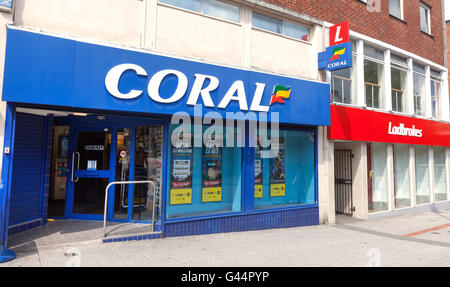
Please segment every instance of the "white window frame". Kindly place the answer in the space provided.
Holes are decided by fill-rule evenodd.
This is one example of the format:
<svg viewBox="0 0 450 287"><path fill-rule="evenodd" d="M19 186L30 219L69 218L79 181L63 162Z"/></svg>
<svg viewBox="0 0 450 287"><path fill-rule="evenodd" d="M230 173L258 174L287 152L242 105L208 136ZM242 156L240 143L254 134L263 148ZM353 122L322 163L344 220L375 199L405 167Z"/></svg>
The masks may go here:
<svg viewBox="0 0 450 287"><path fill-rule="evenodd" d="M186 8L181 7L173 4L169 4L164 2L161 0L157 0L158 4L160 5L164 5L178 9L179 9L207 17L235 24L239 24L240 25L242 21L242 7L239 5L234 4L227 2L229 1L217 0L218 1L228 5L237 7L239 11L238 16L239 14L239 21L235 21L228 19L216 16L211 15L204 12L204 1L206 0L200 0L201 2L201 6L200 11L197 11Z"/></svg>
<svg viewBox="0 0 450 287"><path fill-rule="evenodd" d="M431 114L431 117L434 119L441 119L442 117L441 102L442 90L443 84L442 79L432 76L430 78L430 82L435 82L439 83L439 94L436 94L436 115ZM433 97L430 89L430 94L431 98L430 101L432 106L433 101Z"/></svg>
<svg viewBox="0 0 450 287"><path fill-rule="evenodd" d="M422 28L420 28L422 32L426 33L430 35L431 35L431 8L429 6L422 2L420 2L420 8L418 9L422 8L426 11L427 23L426 22L427 27L427 31L423 31ZM419 19L420 17L420 10L419 12ZM421 25L423 23L420 23L420 27Z"/></svg>
<svg viewBox="0 0 450 287"><path fill-rule="evenodd" d="M404 20L404 13L403 6L404 8L403 1L403 0L397 0L399 4L399 7L400 13L399 17L390 13L390 9L389 12L389 14L393 16L402 20Z"/></svg>
<svg viewBox="0 0 450 287"><path fill-rule="evenodd" d="M252 9L252 18L251 25L253 29L264 31L270 33L298 41L309 43L312 41L312 27L308 25L301 23L296 22L282 19L282 18L272 16L258 11L253 11ZM258 27L254 26L253 21L253 17L254 13L261 15L281 21L281 33L276 32L268 30ZM289 36L288 37L285 33L285 23L287 22L300 26L302 26L308 29L308 39L307 41Z"/></svg>
<svg viewBox="0 0 450 287"><path fill-rule="evenodd" d="M369 83L365 81L365 72L362 77L363 78L364 88L364 106L369 109L381 110L385 109L385 98L386 96L384 90L384 85L386 85L383 80L384 76L381 77L379 84L375 84ZM375 86L377 86L379 90L379 96L378 103L379 107L368 106L367 104L366 85ZM370 56L365 55L363 50L363 61L367 60L383 66L383 70L382 68L383 73L385 73L384 68L385 64L384 60L377 59ZM378 48L373 46L367 45L377 50L381 52L381 49ZM373 95L372 96L372 102L374 102Z"/></svg>

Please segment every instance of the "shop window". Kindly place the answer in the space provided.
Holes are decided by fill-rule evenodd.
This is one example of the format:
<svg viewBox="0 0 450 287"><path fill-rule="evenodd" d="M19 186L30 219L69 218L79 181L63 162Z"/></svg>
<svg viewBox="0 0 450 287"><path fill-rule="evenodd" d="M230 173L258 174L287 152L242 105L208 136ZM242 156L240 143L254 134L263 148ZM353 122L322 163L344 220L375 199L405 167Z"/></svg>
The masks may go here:
<svg viewBox="0 0 450 287"><path fill-rule="evenodd" d="M285 35L285 36L305 41L309 41L310 30L309 27L293 23L288 21L284 21L280 19L268 16L253 12L252 21L253 27L263 29L275 33Z"/></svg>
<svg viewBox="0 0 450 287"><path fill-rule="evenodd" d="M356 69L352 68L347 68L345 69L337 70L331 72L331 90L333 101L339 103L352 104L356 104L356 80L355 82L356 74ZM353 62L355 63L357 58L353 54Z"/></svg>
<svg viewBox="0 0 450 287"><path fill-rule="evenodd" d="M234 138L237 139L236 130L231 131L227 128L217 133L205 133L209 126L202 126L204 137L203 146L199 147L194 146L195 141L192 134L194 127L187 131L177 129L178 125L170 125L171 146L168 156L168 168L167 205L167 218L179 218L239 211L241 210L241 177L242 147L227 147L224 141L224 136L231 132L235 133Z"/></svg>
<svg viewBox="0 0 450 287"><path fill-rule="evenodd" d="M411 206L411 195L410 172L410 158L409 145L395 144L393 145L394 153L394 188L395 204L395 208L400 208L407 207Z"/></svg>
<svg viewBox="0 0 450 287"><path fill-rule="evenodd" d="M430 7L424 4L425 3L420 3L420 27L421 31L427 33L427 34L431 34L430 15Z"/></svg>
<svg viewBox="0 0 450 287"><path fill-rule="evenodd" d="M211 16L230 21L240 23L240 7L226 3L221 1L215 0L159 0L159 2L172 5L178 7Z"/></svg>
<svg viewBox="0 0 450 287"><path fill-rule="evenodd" d="M390 15L394 16L400 19L403 19L403 0L389 0L389 11Z"/></svg>
<svg viewBox="0 0 450 287"><path fill-rule="evenodd" d="M435 118L439 118L441 117L440 108L440 100L441 86L441 82L439 78L432 77L431 80L431 99L432 117Z"/></svg>
<svg viewBox="0 0 450 287"><path fill-rule="evenodd" d="M406 87L407 71L403 68L392 65L391 68L391 86L392 106L392 110L398 112L407 112L406 103L406 92L405 94Z"/></svg>
<svg viewBox="0 0 450 287"><path fill-rule="evenodd" d="M414 113L417 115L421 116L425 116L425 69L422 67L418 65L414 65L413 81L413 85L414 107Z"/></svg>
<svg viewBox="0 0 450 287"><path fill-rule="evenodd" d="M428 146L415 146L415 167L416 189L416 204L418 205L428 203L430 202L430 184L429 177L428 150Z"/></svg>
<svg viewBox="0 0 450 287"><path fill-rule="evenodd" d="M446 167L446 148L442 147L433 147L434 170L434 184L435 200L440 201L447 200L447 190Z"/></svg>
<svg viewBox="0 0 450 287"><path fill-rule="evenodd" d="M368 206L369 212L375 212L384 211L388 210L388 196L387 173L387 144L381 143L368 143L368 171L369 175L368 200Z"/></svg>
<svg viewBox="0 0 450 287"><path fill-rule="evenodd" d="M315 204L315 137L314 132L310 131L280 130L279 134L278 149L278 154L272 158L263 158L260 153L266 149L255 148L255 209L262 209L303 204Z"/></svg>

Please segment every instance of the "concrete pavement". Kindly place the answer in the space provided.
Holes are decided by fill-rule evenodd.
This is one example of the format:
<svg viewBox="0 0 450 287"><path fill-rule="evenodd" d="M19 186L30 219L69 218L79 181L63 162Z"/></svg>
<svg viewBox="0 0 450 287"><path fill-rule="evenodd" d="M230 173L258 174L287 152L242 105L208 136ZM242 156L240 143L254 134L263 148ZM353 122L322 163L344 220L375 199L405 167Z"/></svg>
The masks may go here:
<svg viewBox="0 0 450 287"><path fill-rule="evenodd" d="M117 243L103 244L96 240L73 243L65 246L55 245L34 248L24 247L16 247L17 259L1 266L64 266L68 265L83 266L232 266L441 266L450 266L450 211L436 213L429 213L367 220L362 221L340 216L336 225L325 225L306 227L206 235ZM69 260L65 253L76 255ZM409 237L404 235L416 232L420 233ZM435 227L434 231L425 231Z"/></svg>

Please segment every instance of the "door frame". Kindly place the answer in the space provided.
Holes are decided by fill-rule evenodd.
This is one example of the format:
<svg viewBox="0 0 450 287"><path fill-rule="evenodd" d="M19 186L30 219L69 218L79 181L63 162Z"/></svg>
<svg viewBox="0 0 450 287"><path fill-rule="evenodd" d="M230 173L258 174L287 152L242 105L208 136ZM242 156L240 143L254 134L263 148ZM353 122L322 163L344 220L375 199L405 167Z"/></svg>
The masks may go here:
<svg viewBox="0 0 450 287"><path fill-rule="evenodd" d="M109 183L110 182L115 180L115 160L117 136L117 130L106 125L102 128L96 127L70 127L69 138L69 153L68 166L69 170L67 174L66 184L66 188L65 217L69 219L92 220L102 220L104 215L84 214L73 213L74 201L74 194L75 182L72 182L71 175L78 173L78 177L87 178L108 178ZM78 171L71 169L76 163L71 163L77 148L77 136L79 132L83 132L87 131L107 131L111 133L111 138L109 169L101 171L90 171L84 170ZM96 172L100 174L98 176L91 174Z"/></svg>

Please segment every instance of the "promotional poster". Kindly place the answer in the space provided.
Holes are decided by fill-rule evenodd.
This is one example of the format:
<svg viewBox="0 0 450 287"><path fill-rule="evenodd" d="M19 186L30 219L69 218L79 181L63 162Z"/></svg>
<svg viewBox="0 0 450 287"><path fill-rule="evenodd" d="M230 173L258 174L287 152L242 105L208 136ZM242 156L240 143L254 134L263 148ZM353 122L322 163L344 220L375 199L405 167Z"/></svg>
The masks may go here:
<svg viewBox="0 0 450 287"><path fill-rule="evenodd" d="M170 197L170 205L183 204L188 204L192 203L192 164L193 156L192 139L191 134L185 134L181 133L176 142L172 147L172 156L171 154L172 162L171 184Z"/></svg>
<svg viewBox="0 0 450 287"><path fill-rule="evenodd" d="M254 197L257 198L262 198L263 196L263 172L263 165L261 157L261 149L262 149L258 141L256 148L255 146L255 164L254 175L255 187L254 185L255 192Z"/></svg>
<svg viewBox="0 0 450 287"><path fill-rule="evenodd" d="M218 202L222 200L222 146L221 148L222 137L211 134L206 140L205 146L203 149L202 180L202 202Z"/></svg>
<svg viewBox="0 0 450 287"><path fill-rule="evenodd" d="M280 136L278 146L279 151L277 156L271 159L270 160L271 166L270 189L270 196L273 197L281 196L285 196L285 145L284 138Z"/></svg>

